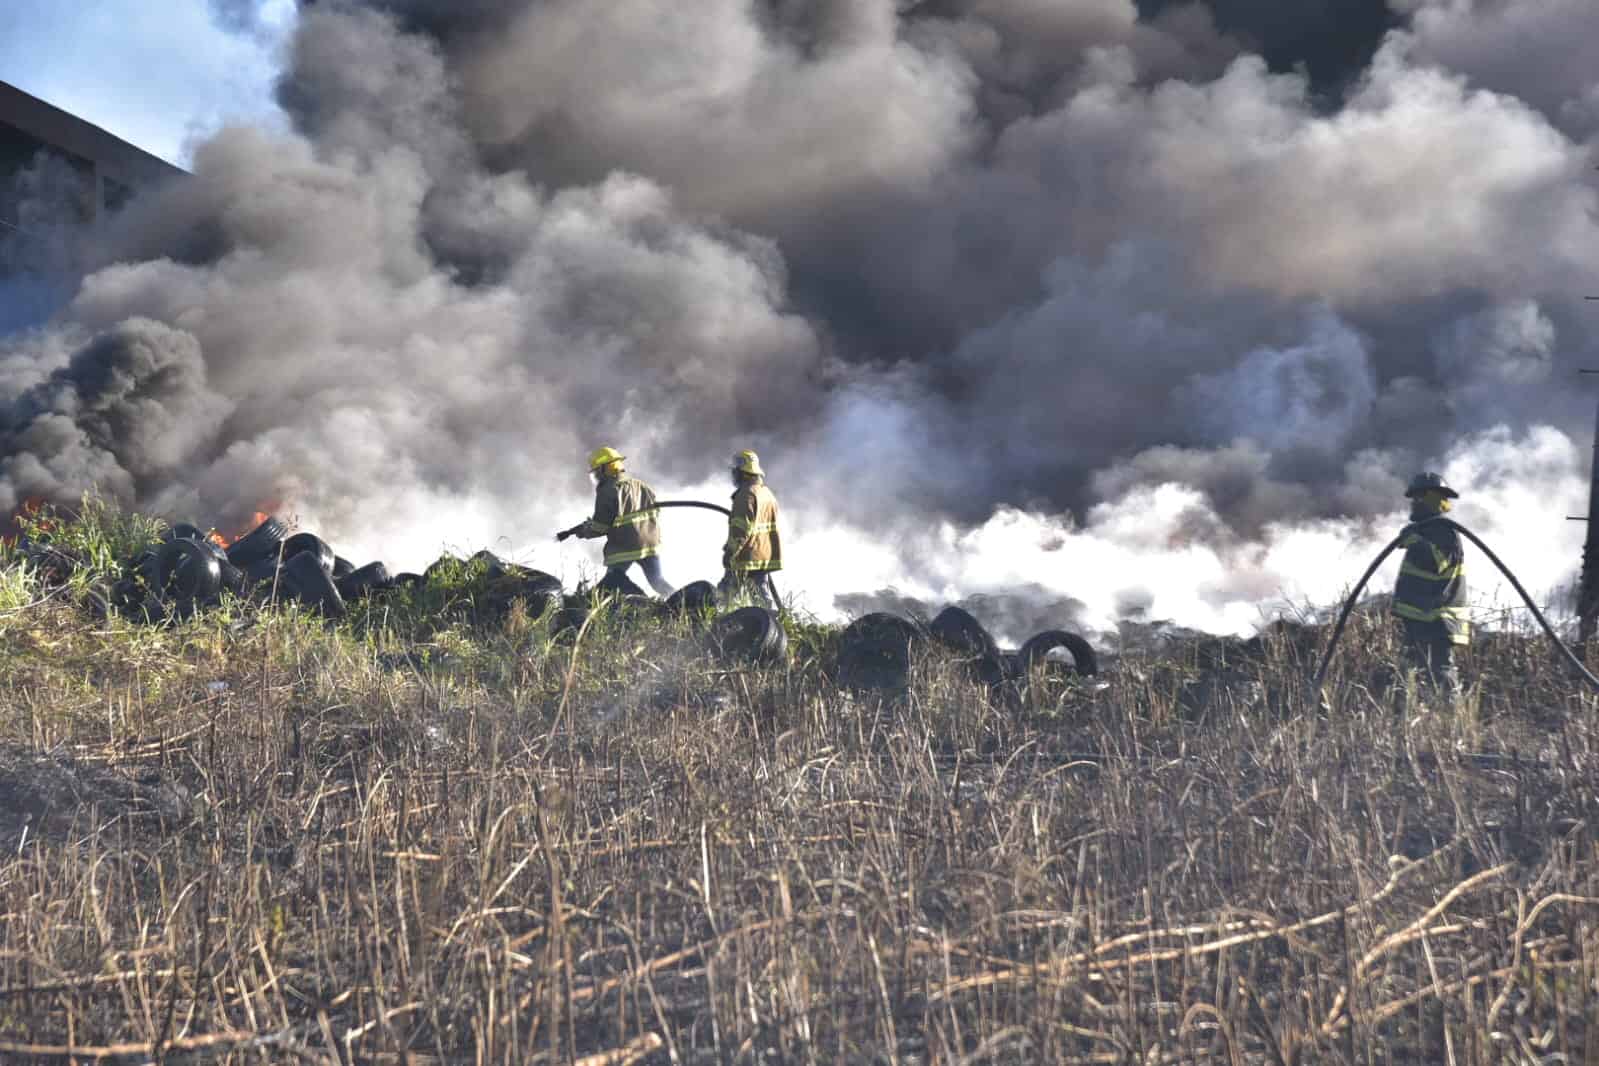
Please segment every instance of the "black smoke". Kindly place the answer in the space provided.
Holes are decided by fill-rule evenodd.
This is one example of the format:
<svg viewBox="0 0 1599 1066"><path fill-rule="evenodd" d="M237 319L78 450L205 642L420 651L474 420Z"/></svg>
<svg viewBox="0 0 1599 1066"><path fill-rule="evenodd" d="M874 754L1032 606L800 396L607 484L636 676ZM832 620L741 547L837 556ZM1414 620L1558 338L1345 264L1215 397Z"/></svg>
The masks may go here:
<svg viewBox="0 0 1599 1066"><path fill-rule="evenodd" d="M980 0L610 0L325 0L302 10L277 93L294 135L229 129L198 148L188 185L146 202L105 233L75 299L48 330L8 342L6 488L12 497L101 486L132 500L231 518L265 499L290 499L336 533L438 540L443 512L468 514L473 531L527 527L581 502L580 455L599 441L623 443L655 477L690 486L718 472L735 446L763 452L803 534L838 528L889 547L901 578L959 596L990 591L931 557L1019 528L1009 515L1145 553L1205 547L1233 571L1192 590L1191 602L1218 607L1273 587L1272 544L1288 530L1388 516L1411 469L1455 463L1492 486L1512 483L1521 451L1542 477L1564 477L1561 446L1590 424L1589 401L1567 384L1595 356L1584 293L1599 290L1592 156L1599 46L1590 5L1512 0L1465 9L1439 0L1333 3ZM155 323L185 389L134 387L171 415L149 422L166 447L121 446L74 367L94 345L124 346ZM1168 611L1152 581L1129 577L1099 596L1089 611ZM1146 537L1127 523L1141 506L1162 532ZM1526 62L1492 47L1514 31ZM249 33L250 4L222 6Z"/></svg>
<svg viewBox="0 0 1599 1066"><path fill-rule="evenodd" d="M1288 74L1302 69L1309 77L1313 90L1332 105L1369 64L1386 34L1405 23L1387 0L1201 0L1219 29L1260 54L1274 71ZM1196 5L1194 0L1138 0L1138 9L1144 18L1157 18L1163 14Z"/></svg>

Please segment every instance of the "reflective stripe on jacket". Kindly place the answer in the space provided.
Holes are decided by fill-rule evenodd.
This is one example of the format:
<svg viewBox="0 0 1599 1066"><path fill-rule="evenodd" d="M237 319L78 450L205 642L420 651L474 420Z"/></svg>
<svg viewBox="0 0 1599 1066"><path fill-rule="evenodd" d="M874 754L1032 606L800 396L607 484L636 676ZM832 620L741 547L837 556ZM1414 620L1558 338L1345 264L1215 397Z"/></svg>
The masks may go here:
<svg viewBox="0 0 1599 1066"><path fill-rule="evenodd" d="M591 538L605 537L604 562L607 567L638 561L658 554L661 542L655 494L649 486L636 478L624 474L614 478L602 479L597 486L594 516L577 531L580 537Z"/></svg>
<svg viewBox="0 0 1599 1066"><path fill-rule="evenodd" d="M781 544L778 526L778 505L774 495L761 478L747 481L733 494L728 538L724 550L728 569L735 573L768 572L782 569Z"/></svg>
<svg viewBox="0 0 1599 1066"><path fill-rule="evenodd" d="M1400 544L1405 551L1393 597L1392 614L1409 621L1442 623L1452 644L1469 643L1470 628L1463 548L1459 533L1444 523L1424 521L1416 525Z"/></svg>

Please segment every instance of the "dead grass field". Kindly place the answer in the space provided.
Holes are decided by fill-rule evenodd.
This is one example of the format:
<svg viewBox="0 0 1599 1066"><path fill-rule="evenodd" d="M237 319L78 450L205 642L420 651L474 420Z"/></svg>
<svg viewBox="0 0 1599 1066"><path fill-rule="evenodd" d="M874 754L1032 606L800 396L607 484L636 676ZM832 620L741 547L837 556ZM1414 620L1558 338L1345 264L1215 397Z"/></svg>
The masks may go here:
<svg viewBox="0 0 1599 1066"><path fill-rule="evenodd" d="M168 629L92 620L61 595L46 599L13 567L0 580L0 1058L10 1062L630 1062L1537 1063L1599 1061L1599 737L1594 704L1530 636L1489 634L1467 660L1471 699L1457 712L1414 707L1392 683L1393 637L1383 620L1357 617L1321 708L1303 696L1321 632L1286 628L1254 641L1186 640L1112 659L1100 685L1058 676L995 694L966 681L958 663L928 658L904 693L850 696L829 681L836 632L797 624L786 669L731 668L713 659L691 623L602 619L573 647L518 611L488 629L379 600L336 627L291 611L236 604Z"/></svg>

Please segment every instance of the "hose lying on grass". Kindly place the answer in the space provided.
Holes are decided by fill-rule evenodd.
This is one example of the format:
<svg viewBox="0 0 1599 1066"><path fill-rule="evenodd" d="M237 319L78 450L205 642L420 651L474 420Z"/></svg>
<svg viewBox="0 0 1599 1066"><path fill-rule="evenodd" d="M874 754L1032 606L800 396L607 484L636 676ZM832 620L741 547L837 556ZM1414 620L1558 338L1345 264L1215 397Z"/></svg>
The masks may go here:
<svg viewBox="0 0 1599 1066"><path fill-rule="evenodd" d="M1568 662L1576 669L1591 688L1599 693L1599 678L1589 671L1557 634L1509 567L1478 537L1468 528L1438 514L1407 524L1399 533L1372 561L1346 600L1335 625L1327 648L1314 678L1312 694L1319 696L1336 647L1360 594L1378 568L1415 528L1426 523L1439 522L1452 528L1466 537L1500 570L1523 600L1551 641Z"/></svg>

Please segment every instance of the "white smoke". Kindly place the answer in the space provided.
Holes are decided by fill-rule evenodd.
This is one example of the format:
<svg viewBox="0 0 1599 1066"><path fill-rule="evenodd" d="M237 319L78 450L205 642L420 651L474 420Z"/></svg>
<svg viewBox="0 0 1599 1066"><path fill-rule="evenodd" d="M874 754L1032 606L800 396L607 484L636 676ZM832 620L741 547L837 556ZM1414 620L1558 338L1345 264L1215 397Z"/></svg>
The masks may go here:
<svg viewBox="0 0 1599 1066"><path fill-rule="evenodd" d="M1593 74L1599 58L1599 7L1585 0L1389 0L1395 7L1411 16L1410 40L1417 58L1466 74L1475 84L1519 98L1534 107L1575 138L1587 140L1599 132L1599 89Z"/></svg>
<svg viewBox="0 0 1599 1066"><path fill-rule="evenodd" d="M888 586L927 601L1016 594L1100 630L1127 616L1237 632L1279 609L1331 602L1403 519L1402 485L1419 468L1442 468L1466 495L1459 516L1492 539L1534 589L1572 578L1582 491L1591 399L1568 386L1592 353L1579 296L1599 289L1592 150L1561 109L1592 87L1493 74L1462 41L1492 23L1487 8L1423 2L1332 105L1299 75L1274 72L1196 6L1142 18L1131 2L733 3L344 0L302 13L278 92L295 132L229 128L196 147L192 180L136 206L98 241L74 299L48 326L0 345L0 504L97 487L128 502L225 525L276 504L356 555L414 568L443 548L487 545L570 576L592 552L549 539L589 506L581 457L597 443L617 444L664 496L722 494L732 451L759 449L784 507L789 591L821 613ZM675 581L714 576L722 531L702 516L671 515L666 568ZM248 8L227 7L242 33L261 32Z"/></svg>

